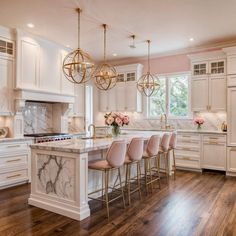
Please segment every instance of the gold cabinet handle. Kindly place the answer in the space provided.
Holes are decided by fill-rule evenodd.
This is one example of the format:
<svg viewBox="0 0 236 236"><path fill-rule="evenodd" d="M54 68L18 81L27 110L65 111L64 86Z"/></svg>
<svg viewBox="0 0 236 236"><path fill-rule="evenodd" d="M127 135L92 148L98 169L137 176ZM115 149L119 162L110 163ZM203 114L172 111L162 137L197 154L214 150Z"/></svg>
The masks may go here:
<svg viewBox="0 0 236 236"><path fill-rule="evenodd" d="M21 146L19 145L11 145L7 146L7 148L17 148Z"/></svg>
<svg viewBox="0 0 236 236"><path fill-rule="evenodd" d="M216 139L216 140L220 138L216 137L209 137L209 139Z"/></svg>
<svg viewBox="0 0 236 236"><path fill-rule="evenodd" d="M192 136L186 135L182 135L182 137L186 138L190 138Z"/></svg>
<svg viewBox="0 0 236 236"><path fill-rule="evenodd" d="M191 148L182 148L182 150L191 151Z"/></svg>
<svg viewBox="0 0 236 236"><path fill-rule="evenodd" d="M14 162L22 160L19 158L17 159L7 160L6 162L10 163L8 162Z"/></svg>
<svg viewBox="0 0 236 236"><path fill-rule="evenodd" d="M236 151L236 148L230 148L230 151Z"/></svg>
<svg viewBox="0 0 236 236"><path fill-rule="evenodd" d="M185 160L191 160L191 158L187 157L180 157L176 159Z"/></svg>
<svg viewBox="0 0 236 236"><path fill-rule="evenodd" d="M8 179L18 177L22 175L20 174L14 174L16 175L7 176L6 178Z"/></svg>

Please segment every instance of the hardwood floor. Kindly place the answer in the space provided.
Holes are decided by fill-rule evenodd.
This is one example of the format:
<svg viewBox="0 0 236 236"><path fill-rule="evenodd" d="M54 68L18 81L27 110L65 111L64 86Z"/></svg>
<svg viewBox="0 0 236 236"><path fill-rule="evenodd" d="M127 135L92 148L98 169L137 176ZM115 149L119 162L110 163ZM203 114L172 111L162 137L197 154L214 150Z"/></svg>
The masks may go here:
<svg viewBox="0 0 236 236"><path fill-rule="evenodd" d="M146 235L144 236L158 235L236 235L236 178L226 177L224 175L212 173L204 173L204 174L188 172L178 171L176 181L171 180L169 187L163 177L162 182L162 190L155 189L153 193L148 195L143 194L143 198L140 202L138 194L132 197L132 206L125 209L122 208L122 201L115 202L111 205L110 212L110 221L108 222L106 218L106 209L101 207L101 203L93 202L90 203L92 213L91 217L80 222L34 207L28 205L27 200L29 196L30 186L24 185L0 191L0 236L10 236L17 235L21 236L34 235L40 236L47 235L58 235L62 236L83 235Z"/></svg>

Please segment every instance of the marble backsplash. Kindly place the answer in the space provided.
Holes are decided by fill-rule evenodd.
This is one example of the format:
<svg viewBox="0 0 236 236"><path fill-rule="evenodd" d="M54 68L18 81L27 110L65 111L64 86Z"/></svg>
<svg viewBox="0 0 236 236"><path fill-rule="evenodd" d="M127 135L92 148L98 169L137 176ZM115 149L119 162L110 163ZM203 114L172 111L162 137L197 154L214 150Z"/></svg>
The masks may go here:
<svg viewBox="0 0 236 236"><path fill-rule="evenodd" d="M202 127L203 130L220 130L222 122L226 121L226 112L208 113L203 112L205 113L195 113L193 114L193 118L189 119L170 119L168 120L168 124L172 127L176 129L180 129L189 130L196 129L196 127L193 122L194 118L199 116L203 118L204 118L205 122ZM165 125L160 123L160 119L149 119L145 118L142 114L136 113L128 113L126 114L130 116L130 121L129 125L124 127L130 128L147 129L158 129L164 126ZM96 125L104 125L104 122L103 113L100 113L97 118L96 121Z"/></svg>
<svg viewBox="0 0 236 236"><path fill-rule="evenodd" d="M48 103L28 102L26 102L25 107L23 111L24 121L24 133L26 134L39 133L46 133L51 132L53 131L52 118L52 104Z"/></svg>

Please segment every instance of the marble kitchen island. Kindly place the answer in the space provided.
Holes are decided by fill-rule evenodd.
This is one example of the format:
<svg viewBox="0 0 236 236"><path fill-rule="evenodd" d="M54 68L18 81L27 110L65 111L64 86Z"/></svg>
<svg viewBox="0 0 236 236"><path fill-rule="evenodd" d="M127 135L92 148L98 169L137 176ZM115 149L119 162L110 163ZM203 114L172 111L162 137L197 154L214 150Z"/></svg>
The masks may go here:
<svg viewBox="0 0 236 236"><path fill-rule="evenodd" d="M41 208L69 217L78 220L82 220L90 215L90 209L88 203L88 191L92 191L101 187L101 176L89 174L88 167L88 160L98 159L105 156L106 151L114 140L125 140L128 144L133 137L143 137L146 141L153 134L163 134L160 132L145 132L141 133L121 135L117 138L82 139L75 139L35 144L31 145L32 158L31 161L31 176L32 180L31 187L31 192L28 204Z"/></svg>

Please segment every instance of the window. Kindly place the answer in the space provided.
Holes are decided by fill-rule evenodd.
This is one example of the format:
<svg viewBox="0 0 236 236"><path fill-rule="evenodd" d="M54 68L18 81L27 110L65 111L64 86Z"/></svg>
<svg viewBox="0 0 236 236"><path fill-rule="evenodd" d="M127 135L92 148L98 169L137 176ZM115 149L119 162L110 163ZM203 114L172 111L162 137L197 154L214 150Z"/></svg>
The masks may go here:
<svg viewBox="0 0 236 236"><path fill-rule="evenodd" d="M86 130L88 130L88 126L93 123L93 87L89 85L86 85L85 88L85 122L86 122L85 126Z"/></svg>
<svg viewBox="0 0 236 236"><path fill-rule="evenodd" d="M160 83L160 88L153 96L148 99L148 116L151 118L155 118L159 117L163 114L167 114L169 118L185 118L189 117L190 113L190 94L189 90L190 86L189 79L189 74L180 74L178 75L166 75L159 77Z"/></svg>

